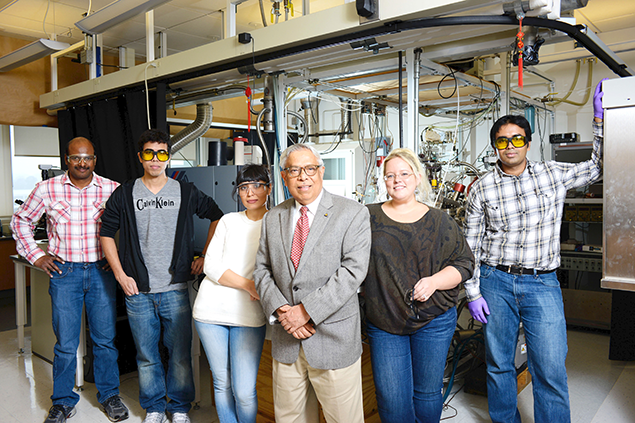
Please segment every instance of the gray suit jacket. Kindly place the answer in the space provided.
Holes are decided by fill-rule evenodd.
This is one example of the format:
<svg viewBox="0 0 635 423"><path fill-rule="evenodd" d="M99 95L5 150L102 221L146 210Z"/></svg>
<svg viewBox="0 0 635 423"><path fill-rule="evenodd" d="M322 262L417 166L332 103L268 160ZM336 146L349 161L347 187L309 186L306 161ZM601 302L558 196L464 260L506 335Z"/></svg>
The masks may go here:
<svg viewBox="0 0 635 423"><path fill-rule="evenodd" d="M309 366L319 369L339 369L352 365L360 357L362 352L359 309L357 291L367 274L371 242L371 234L368 209L356 202L324 191L313 222L296 272L290 258L293 235L293 217L294 199L287 200L267 213L264 218L254 274L255 283L266 316L274 316L277 309L286 304L293 306L302 303L315 326L316 333L309 338L301 341L288 334L280 324L275 323L272 333L272 357L280 362L289 364L296 361L302 344Z"/></svg>

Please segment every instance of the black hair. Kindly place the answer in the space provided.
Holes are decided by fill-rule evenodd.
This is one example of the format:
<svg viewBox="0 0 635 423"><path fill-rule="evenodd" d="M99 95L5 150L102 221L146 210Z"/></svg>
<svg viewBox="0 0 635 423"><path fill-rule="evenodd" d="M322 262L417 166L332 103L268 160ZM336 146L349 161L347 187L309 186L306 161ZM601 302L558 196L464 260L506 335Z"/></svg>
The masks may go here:
<svg viewBox="0 0 635 423"><path fill-rule="evenodd" d="M498 133L502 127L509 124L513 124L518 126L524 130L527 143L531 142L532 133L530 124L524 116L516 115L507 115L498 119L494 124L491 129L490 134L490 138L491 144L493 147Z"/></svg>
<svg viewBox="0 0 635 423"><path fill-rule="evenodd" d="M238 186L246 182L257 182L261 181L267 183L265 184L270 185L271 181L271 177L269 169L266 165L249 164L241 168L237 175L236 179L235 184L232 191L232 198L236 201L236 195L238 190Z"/></svg>
<svg viewBox="0 0 635 423"><path fill-rule="evenodd" d="M90 143L93 149L94 154L96 155L96 149L94 143L86 138L81 136L79 137L74 138L70 141L69 141L67 145L66 144L65 154L68 158L69 154L69 149L70 145L76 142L82 141Z"/></svg>
<svg viewBox="0 0 635 423"><path fill-rule="evenodd" d="M168 153L172 152L171 151L172 143L169 135L165 131L157 129L148 129L142 133L140 137L138 142L138 146L139 152L143 151L144 145L149 142L159 143L163 143L167 144L168 148Z"/></svg>

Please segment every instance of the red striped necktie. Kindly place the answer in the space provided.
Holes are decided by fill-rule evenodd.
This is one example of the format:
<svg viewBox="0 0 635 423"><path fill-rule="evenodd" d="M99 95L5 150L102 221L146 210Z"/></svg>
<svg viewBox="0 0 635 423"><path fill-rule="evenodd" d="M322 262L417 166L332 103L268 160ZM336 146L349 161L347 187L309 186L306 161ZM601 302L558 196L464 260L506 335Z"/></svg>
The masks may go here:
<svg viewBox="0 0 635 423"><path fill-rule="evenodd" d="M304 246L309 233L309 222L307 213L309 209L305 206L300 207L300 213L301 215L296 224L293 239L291 253L291 259L294 265L295 270L297 270Z"/></svg>

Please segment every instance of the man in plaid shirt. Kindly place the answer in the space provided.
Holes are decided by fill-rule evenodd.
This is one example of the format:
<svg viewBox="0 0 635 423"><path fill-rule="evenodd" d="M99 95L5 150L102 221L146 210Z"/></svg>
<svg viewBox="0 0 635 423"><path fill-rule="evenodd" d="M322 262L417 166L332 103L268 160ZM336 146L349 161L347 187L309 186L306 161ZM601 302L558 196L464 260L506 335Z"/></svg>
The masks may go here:
<svg viewBox="0 0 635 423"><path fill-rule="evenodd" d="M38 183L25 202L13 216L11 226L18 253L50 276L49 292L52 300L52 322L57 341L54 348L52 405L45 423L62 423L74 414L79 397L73 390L76 370L76 354L80 336L82 308L85 304L93 344L95 381L98 391L97 398L110 421L120 421L128 418L128 410L119 397L118 351L114 345L116 317L116 291L117 283L105 260L99 240L101 218L107 199L119 184L94 173L96 158L93 144L86 138L79 137L69 141L65 156L68 172L57 177ZM48 240L48 255L34 241L33 227L46 212Z"/></svg>
<svg viewBox="0 0 635 423"><path fill-rule="evenodd" d="M478 263L473 278L465 283L469 311L474 318L484 324L488 376L487 383L489 414L494 423L521 423L517 405L517 384L514 360L519 332L519 322L523 324L528 350L528 363L533 383L535 423L570 423L570 410L565 361L567 353L566 327L561 290L555 272L560 265L560 228L564 202L567 190L593 183L601 176L602 165L603 119L601 81L594 94L594 142L591 160L579 163L535 162L526 159L531 139L531 128L525 117L509 115L501 118L492 126L490 137L499 159L494 169L475 183L468 198L465 236Z"/></svg>

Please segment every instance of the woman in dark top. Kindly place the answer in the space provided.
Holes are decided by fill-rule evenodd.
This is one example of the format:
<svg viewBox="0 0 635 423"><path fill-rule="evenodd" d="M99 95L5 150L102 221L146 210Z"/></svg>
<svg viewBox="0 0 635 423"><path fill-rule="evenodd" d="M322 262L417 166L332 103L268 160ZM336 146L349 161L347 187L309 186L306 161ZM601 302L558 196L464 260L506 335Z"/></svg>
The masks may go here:
<svg viewBox="0 0 635 423"><path fill-rule="evenodd" d="M410 149L396 149L385 159L384 176L389 200L383 203L369 205L372 234L371 258L364 290L372 366L379 413L383 423L439 422L442 410L442 393L444 368L457 317L456 308L460 283L470 278L473 272L474 258L457 224L444 212L429 207L420 201L431 193L430 184L417 158Z"/></svg>

